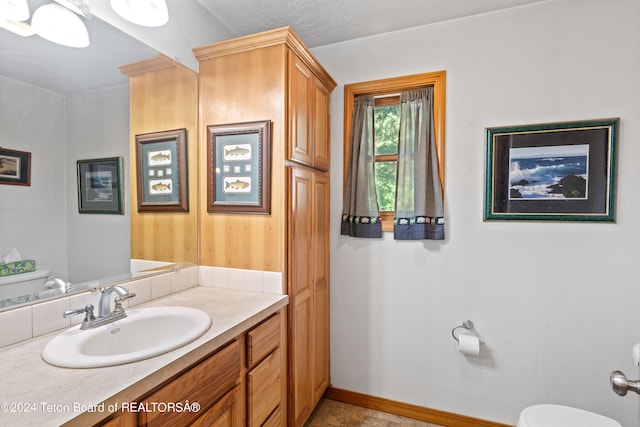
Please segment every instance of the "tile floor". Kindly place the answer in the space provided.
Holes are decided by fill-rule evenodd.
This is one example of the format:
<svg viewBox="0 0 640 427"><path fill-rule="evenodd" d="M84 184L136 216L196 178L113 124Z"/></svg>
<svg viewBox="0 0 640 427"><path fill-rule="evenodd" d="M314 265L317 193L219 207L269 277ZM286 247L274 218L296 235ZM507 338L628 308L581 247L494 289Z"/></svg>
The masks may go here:
<svg viewBox="0 0 640 427"><path fill-rule="evenodd" d="M374 410L326 399L322 399L305 425L305 427L337 426L342 427L356 427L360 426L373 427L389 427L393 426L408 427L444 427L438 425L399 416Z"/></svg>

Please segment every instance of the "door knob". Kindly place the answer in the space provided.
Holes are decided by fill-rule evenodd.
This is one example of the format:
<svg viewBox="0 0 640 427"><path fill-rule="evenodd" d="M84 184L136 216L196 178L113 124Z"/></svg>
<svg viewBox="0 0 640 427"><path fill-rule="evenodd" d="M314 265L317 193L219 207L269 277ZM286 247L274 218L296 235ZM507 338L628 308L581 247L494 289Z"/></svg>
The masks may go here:
<svg viewBox="0 0 640 427"><path fill-rule="evenodd" d="M625 396L629 390L640 394L640 381L627 380L625 374L620 371L615 371L611 373L610 378L611 387L615 393L621 396Z"/></svg>

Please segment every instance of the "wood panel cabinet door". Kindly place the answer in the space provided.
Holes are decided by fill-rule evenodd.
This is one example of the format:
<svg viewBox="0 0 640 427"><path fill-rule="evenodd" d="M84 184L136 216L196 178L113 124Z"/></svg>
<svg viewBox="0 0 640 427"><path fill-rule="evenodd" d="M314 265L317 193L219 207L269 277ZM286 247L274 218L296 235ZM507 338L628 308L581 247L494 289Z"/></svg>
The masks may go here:
<svg viewBox="0 0 640 427"><path fill-rule="evenodd" d="M240 386L236 386L211 407L194 422L189 426L194 427L239 427L243 425L240 408L242 407L238 404Z"/></svg>
<svg viewBox="0 0 640 427"><path fill-rule="evenodd" d="M288 159L325 171L329 170L330 161L329 140L329 109L330 91L316 78L308 67L293 53L289 51L289 95L288 104L290 111Z"/></svg>
<svg viewBox="0 0 640 427"><path fill-rule="evenodd" d="M312 368L313 322L313 295L310 264L311 254L312 224L311 220L312 182L312 172L307 168L288 166L288 176L290 195L289 246L288 250L289 266L288 294L290 299L289 304L289 349L290 353L289 368L289 405L290 417L289 424L293 426L301 426L313 409L312 402Z"/></svg>
<svg viewBox="0 0 640 427"><path fill-rule="evenodd" d="M289 119L288 158L313 167L312 128L312 98L314 91L314 76L308 67L293 53L289 51L288 55L289 61L289 93L288 97Z"/></svg>
<svg viewBox="0 0 640 427"><path fill-rule="evenodd" d="M204 410L223 396L240 381L240 346L238 341L234 340L214 354L171 381L142 400L143 407L150 407L159 402L198 402ZM148 427L175 425L190 425L200 414L192 412L160 411L139 412L139 424Z"/></svg>
<svg viewBox="0 0 640 427"><path fill-rule="evenodd" d="M313 107L312 112L312 124L313 140L312 144L313 154L313 164L315 168L325 171L330 170L330 131L329 114L330 92L318 79L314 79Z"/></svg>
<svg viewBox="0 0 640 427"><path fill-rule="evenodd" d="M123 412L115 414L106 420L100 422L94 425L96 426L103 427L135 427L138 425L137 420L137 413L133 412Z"/></svg>
<svg viewBox="0 0 640 427"><path fill-rule="evenodd" d="M329 209L329 176L327 172L323 172L301 166L290 166L288 175L291 189L289 232L289 246L290 346L290 403L294 416L289 421L292 426L300 426L306 420L328 386L329 380Z"/></svg>
<svg viewBox="0 0 640 427"><path fill-rule="evenodd" d="M280 350L277 349L264 359L260 364L247 374L247 423L248 427L259 427L268 419L270 415L279 405L283 396L281 395Z"/></svg>
<svg viewBox="0 0 640 427"><path fill-rule="evenodd" d="M312 216L313 237L312 242L312 269L314 338L313 353L313 377L312 381L314 406L319 401L329 384L329 251L329 197L329 174L325 172L314 172L313 177Z"/></svg>

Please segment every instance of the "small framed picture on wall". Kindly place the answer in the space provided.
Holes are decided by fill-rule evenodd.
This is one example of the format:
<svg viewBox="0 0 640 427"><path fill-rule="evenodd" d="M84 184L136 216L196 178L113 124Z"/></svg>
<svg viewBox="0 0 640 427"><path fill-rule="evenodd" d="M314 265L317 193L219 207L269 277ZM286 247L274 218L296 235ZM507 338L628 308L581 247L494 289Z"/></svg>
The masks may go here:
<svg viewBox="0 0 640 427"><path fill-rule="evenodd" d="M145 134L136 135L136 166L138 212L189 212L187 161L187 135L186 128Z"/></svg>
<svg viewBox="0 0 640 427"><path fill-rule="evenodd" d="M0 146L0 184L27 186L30 186L31 164L31 153L27 152L2 148Z"/></svg>
<svg viewBox="0 0 640 427"><path fill-rule="evenodd" d="M223 125L208 126L207 153L207 211L213 213L235 213L270 214L270 120L254 122Z"/></svg>
<svg viewBox="0 0 640 427"><path fill-rule="evenodd" d="M124 214L123 195L123 161L122 157L105 158L82 160L77 161L78 202L79 208L79 213L110 214Z"/></svg>

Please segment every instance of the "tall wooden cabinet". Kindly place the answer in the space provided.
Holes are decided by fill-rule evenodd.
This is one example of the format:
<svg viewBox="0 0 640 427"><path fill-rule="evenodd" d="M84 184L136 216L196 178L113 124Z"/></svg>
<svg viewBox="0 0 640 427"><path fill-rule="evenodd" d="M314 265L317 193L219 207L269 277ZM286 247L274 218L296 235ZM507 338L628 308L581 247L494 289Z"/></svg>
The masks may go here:
<svg viewBox="0 0 640 427"><path fill-rule="evenodd" d="M206 166L207 126L267 120L271 120L271 212L267 215L252 215L209 213L203 204L199 209L200 265L272 271L283 276L283 291L289 295L288 318L288 392L287 419L290 426L302 426L329 384L329 177L330 161L329 138L329 97L336 84L290 28L287 27L193 49L199 64L200 137L199 154L199 201L207 200Z"/></svg>
<svg viewBox="0 0 640 427"><path fill-rule="evenodd" d="M198 99L198 74L164 55L119 67L120 71L130 77L130 163L129 207L131 227L131 258L149 260L173 262L198 262L197 227L197 188L195 184L198 177L197 161ZM186 144L188 181L187 194L189 205L187 212L138 212L137 188L136 135L185 128L187 136Z"/></svg>
<svg viewBox="0 0 640 427"><path fill-rule="evenodd" d="M288 293L290 297L289 311L290 351L290 409L294 425L302 425L328 386L329 380L329 278L328 263L329 197L329 173L291 165L288 169L289 177L288 187L291 192L289 230L290 241L288 258L292 261L289 268Z"/></svg>

